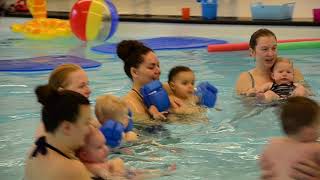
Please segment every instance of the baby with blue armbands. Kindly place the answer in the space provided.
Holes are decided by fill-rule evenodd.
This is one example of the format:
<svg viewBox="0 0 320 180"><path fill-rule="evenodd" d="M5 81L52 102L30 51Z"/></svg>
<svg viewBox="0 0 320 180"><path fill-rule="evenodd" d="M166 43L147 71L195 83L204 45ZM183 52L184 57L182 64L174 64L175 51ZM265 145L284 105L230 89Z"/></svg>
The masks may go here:
<svg viewBox="0 0 320 180"><path fill-rule="evenodd" d="M148 108L149 113L151 114L154 119L166 120L166 115L170 106L169 96L168 95L166 91L163 87L161 82L159 80L155 80L143 86L140 90L141 95L143 96L143 100L145 104Z"/></svg>
<svg viewBox="0 0 320 180"><path fill-rule="evenodd" d="M123 139L125 142L131 142L135 141L139 138L136 133L132 131L133 129L133 123L132 116L131 112L125 103L120 98L113 95L103 95L96 98L95 113L97 118L102 125L100 129L107 141L107 145L112 148L119 147Z"/></svg>
<svg viewBox="0 0 320 180"><path fill-rule="evenodd" d="M214 86L207 82L203 82L199 84L195 91L195 76L193 71L189 67L183 66L176 66L170 70L168 77L168 82L169 86L173 93L170 95L171 109L172 112L178 114L191 114L195 113L200 112L199 106L203 106L213 108L216 102L218 90Z"/></svg>

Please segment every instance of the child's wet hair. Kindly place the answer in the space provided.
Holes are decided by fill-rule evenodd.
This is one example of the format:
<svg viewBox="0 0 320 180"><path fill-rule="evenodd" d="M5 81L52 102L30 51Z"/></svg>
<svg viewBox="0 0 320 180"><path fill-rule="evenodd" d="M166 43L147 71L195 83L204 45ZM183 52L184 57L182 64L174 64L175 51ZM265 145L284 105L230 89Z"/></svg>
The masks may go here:
<svg viewBox="0 0 320 180"><path fill-rule="evenodd" d="M280 117L282 124L283 131L288 135L292 135L298 133L301 128L309 126L319 121L320 109L318 108L320 108L317 102L313 100L306 97L296 96L298 97L292 97L288 98L286 103L282 105L281 110Z"/></svg>
<svg viewBox="0 0 320 180"><path fill-rule="evenodd" d="M168 82L172 82L174 78L178 73L183 72L193 72L189 67L183 66L177 66L173 67L170 71L168 75Z"/></svg>
<svg viewBox="0 0 320 180"><path fill-rule="evenodd" d="M275 68L275 66L279 63L283 63L284 62L290 64L292 67L293 69L293 63L289 58L277 57L276 61L275 62L271 68L271 72L273 72Z"/></svg>
<svg viewBox="0 0 320 180"><path fill-rule="evenodd" d="M96 100L95 111L95 113L100 123L103 124L106 120L111 118L111 119L119 121L122 119L117 119L116 120L117 116L122 115L123 112L128 108L125 102L123 101L118 97L110 94L105 94L107 95L98 96Z"/></svg>

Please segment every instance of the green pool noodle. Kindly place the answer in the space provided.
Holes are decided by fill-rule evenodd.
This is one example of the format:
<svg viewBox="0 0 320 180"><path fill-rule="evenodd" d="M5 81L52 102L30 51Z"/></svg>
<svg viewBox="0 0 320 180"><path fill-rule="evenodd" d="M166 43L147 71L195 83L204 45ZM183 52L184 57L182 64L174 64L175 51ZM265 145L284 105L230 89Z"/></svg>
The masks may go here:
<svg viewBox="0 0 320 180"><path fill-rule="evenodd" d="M303 49L307 49L320 48L320 41L310 41L306 42L298 42L282 43L278 43L278 50L292 50Z"/></svg>

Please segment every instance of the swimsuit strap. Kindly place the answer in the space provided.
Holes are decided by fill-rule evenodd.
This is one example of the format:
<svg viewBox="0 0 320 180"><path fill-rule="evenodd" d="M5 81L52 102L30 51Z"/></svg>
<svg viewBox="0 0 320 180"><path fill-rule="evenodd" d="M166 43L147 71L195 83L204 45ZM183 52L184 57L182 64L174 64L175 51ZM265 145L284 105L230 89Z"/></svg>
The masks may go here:
<svg viewBox="0 0 320 180"><path fill-rule="evenodd" d="M138 91L132 88L131 90L132 90L141 98L142 102L144 98L143 97Z"/></svg>
<svg viewBox="0 0 320 180"><path fill-rule="evenodd" d="M253 76L249 70L248 73L252 83L252 88L256 87L255 86L255 82Z"/></svg>
<svg viewBox="0 0 320 180"><path fill-rule="evenodd" d="M58 149L51 145L46 142L46 138L47 137L43 136L39 138L38 139L35 143L36 147L37 148L33 151L32 156L32 157L36 157L38 153L43 154L41 155L46 155L48 151L47 148L48 148L56 152L64 157L68 158L66 159L71 159L71 158Z"/></svg>
<svg viewBox="0 0 320 180"><path fill-rule="evenodd" d="M131 90L134 91L140 98L143 104L144 104L144 99L143 96L137 90L133 88ZM147 110L147 112L150 116L153 117L149 111ZM147 108L148 109L148 108Z"/></svg>
<svg viewBox="0 0 320 180"><path fill-rule="evenodd" d="M105 180L103 178L99 177L91 177L92 180Z"/></svg>

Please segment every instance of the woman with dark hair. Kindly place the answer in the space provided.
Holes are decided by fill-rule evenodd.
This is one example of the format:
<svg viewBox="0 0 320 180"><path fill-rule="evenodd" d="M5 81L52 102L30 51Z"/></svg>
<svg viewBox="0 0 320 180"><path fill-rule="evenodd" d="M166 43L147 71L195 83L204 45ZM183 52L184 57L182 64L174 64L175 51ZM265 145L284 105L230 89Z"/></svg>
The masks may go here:
<svg viewBox="0 0 320 180"><path fill-rule="evenodd" d="M58 92L47 85L37 87L35 91L39 101L42 105L42 120L45 130L43 136L39 137L36 142L27 158L25 168L25 180L53 180L57 179L62 180L68 180L72 179L83 180L87 180L91 179L90 174L83 164L75 157L75 151L85 144L85 137L89 132L91 117L91 113L90 104L87 98L77 92L66 90Z"/></svg>
<svg viewBox="0 0 320 180"><path fill-rule="evenodd" d="M126 74L132 81L132 89L123 97L125 101L133 113L135 122L140 122L144 124L157 124L158 122L150 119L165 119L164 113L156 111L151 114L149 111L148 107L144 104L143 97L140 92L140 88L154 80L159 80L160 75L161 73L160 68L159 61L156 55L153 50L146 46L142 43L138 41L134 40L124 40L118 44L117 49L117 55L123 60L124 64L124 70Z"/></svg>

